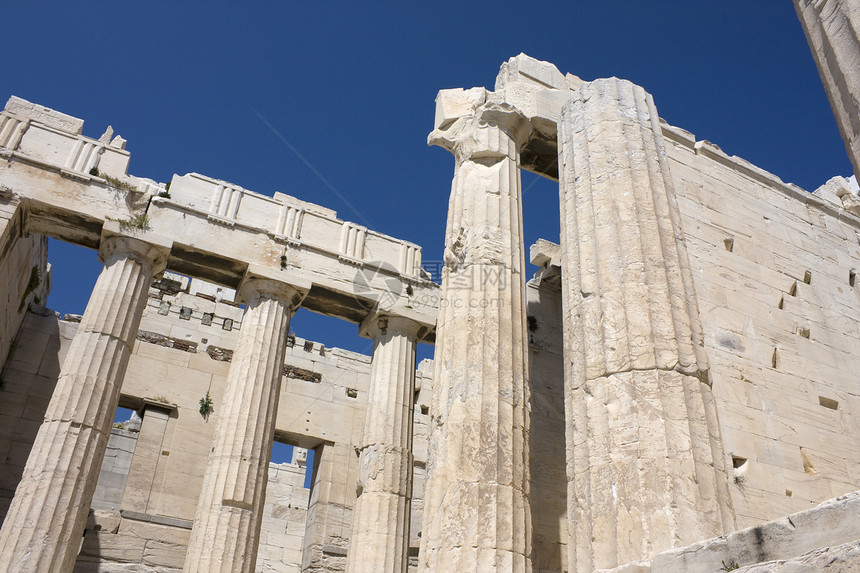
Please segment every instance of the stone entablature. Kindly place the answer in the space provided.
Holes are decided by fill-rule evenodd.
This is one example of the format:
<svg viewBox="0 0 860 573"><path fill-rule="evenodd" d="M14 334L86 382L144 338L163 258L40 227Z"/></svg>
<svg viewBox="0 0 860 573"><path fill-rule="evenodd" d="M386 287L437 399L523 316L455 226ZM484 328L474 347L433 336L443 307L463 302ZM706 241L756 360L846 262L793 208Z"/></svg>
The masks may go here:
<svg viewBox="0 0 860 573"><path fill-rule="evenodd" d="M394 314L406 316L428 327L424 340L432 341L438 298L438 287L421 268L421 248L335 217L335 212L277 192L273 198L197 174L176 176L168 187L127 173L129 154L123 141L94 140L70 131L63 131L21 114L38 107L13 97L2 116L0 154L10 162L0 177L0 186L28 205L27 232L40 233L93 248L98 246L104 221L115 221L137 233L169 234L173 242L168 268L235 289L252 263L276 272L287 271L312 283L303 307L359 323L379 305ZM261 244L260 233L268 238Z"/></svg>
<svg viewBox="0 0 860 573"><path fill-rule="evenodd" d="M422 282L427 280L420 270L420 247L410 242L398 240L347 221L337 219L336 212L278 192L271 197L250 191L226 182L193 173L182 176L175 176L170 184L170 202L207 214L208 219L225 225L244 227L250 230L262 230L276 241L295 248L304 247L326 253L334 253L361 267L380 270L385 273L397 272L408 282ZM301 255L287 248L287 266L300 266Z"/></svg>

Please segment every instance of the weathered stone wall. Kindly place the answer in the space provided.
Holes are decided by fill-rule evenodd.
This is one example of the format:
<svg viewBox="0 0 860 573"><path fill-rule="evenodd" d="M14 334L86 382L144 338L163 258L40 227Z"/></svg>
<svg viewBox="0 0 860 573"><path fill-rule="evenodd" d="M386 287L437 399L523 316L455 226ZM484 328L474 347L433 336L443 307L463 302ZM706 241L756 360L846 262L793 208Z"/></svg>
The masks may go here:
<svg viewBox="0 0 860 573"><path fill-rule="evenodd" d="M308 503L310 489L303 487L306 467L290 463L272 464L269 468L269 479L266 491L266 497L257 562L257 571L263 573L299 573L301 569L303 542L306 525Z"/></svg>
<svg viewBox="0 0 860 573"><path fill-rule="evenodd" d="M532 565L535 573L563 572L567 562L567 524L564 407L564 381L562 351L560 274L557 268L550 268L548 275L530 280L526 291L528 320L530 412L529 452L530 456L532 541Z"/></svg>
<svg viewBox="0 0 860 573"><path fill-rule="evenodd" d="M19 481L34 440L40 426L59 375L60 367L69 344L77 329L77 324L58 320L54 315L44 316L27 312L21 325L12 351L0 377L0 521L5 517L9 504Z"/></svg>
<svg viewBox="0 0 860 573"><path fill-rule="evenodd" d="M30 304L33 303L38 307L45 304L50 287L50 268L47 264L47 238L36 234L19 238L15 236L21 231L19 218L15 216L11 221L3 218L9 206L3 204L0 197L0 371L11 352L13 341L23 321Z"/></svg>
<svg viewBox="0 0 860 573"><path fill-rule="evenodd" d="M114 427L111 432L91 506L92 509L119 512L122 502L139 432L135 430Z"/></svg>
<svg viewBox="0 0 860 573"><path fill-rule="evenodd" d="M854 571L857 563L860 533L860 491L824 502L810 509L725 535L659 554L649 561L626 565L613 570L617 573L685 573L691 571L728 571L735 570L743 572L788 571Z"/></svg>
<svg viewBox="0 0 860 573"><path fill-rule="evenodd" d="M431 414L430 405L432 401L433 361L426 358L418 365L416 375L413 421L413 494L411 508L410 533L408 555L409 572L417 571L418 565L418 559L422 530L422 524L429 442L429 427Z"/></svg>
<svg viewBox="0 0 860 573"><path fill-rule="evenodd" d="M860 284L854 285L854 273L860 266L860 219L736 157L729 157L709 142L698 142L685 130L663 127L693 272L730 476L730 488L739 527L755 525L811 506L860 487L860 402L856 390L860 311Z"/></svg>

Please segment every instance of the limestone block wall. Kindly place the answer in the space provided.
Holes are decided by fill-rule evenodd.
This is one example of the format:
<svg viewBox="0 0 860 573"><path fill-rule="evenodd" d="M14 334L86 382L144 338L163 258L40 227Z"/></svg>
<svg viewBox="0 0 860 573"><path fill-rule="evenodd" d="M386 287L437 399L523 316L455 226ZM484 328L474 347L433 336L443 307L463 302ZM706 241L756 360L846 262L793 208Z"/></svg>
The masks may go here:
<svg viewBox="0 0 860 573"><path fill-rule="evenodd" d="M68 346L77 329L77 324L58 320L54 315L44 316L26 312L12 351L0 375L0 522L4 517L21 476L33 442L44 417L50 397L56 384L61 364Z"/></svg>
<svg viewBox="0 0 860 573"><path fill-rule="evenodd" d="M45 305L50 287L50 267L47 263L47 237L35 234L25 237L17 237L21 231L20 222L17 216L10 221L3 218L9 207L0 201L0 370L10 354L13 340L23 320L30 303Z"/></svg>
<svg viewBox="0 0 860 573"><path fill-rule="evenodd" d="M303 542L306 525L308 503L310 490L304 487L305 467L294 463L272 464L270 466L262 528L257 560L257 571L263 573L299 573L301 569Z"/></svg>
<svg viewBox="0 0 860 573"><path fill-rule="evenodd" d="M531 485L532 565L535 573L561 572L566 568L568 536L567 532L564 404L560 275L558 269L551 267L545 275L528 281L526 292L529 354L530 422L529 444Z"/></svg>
<svg viewBox="0 0 860 573"><path fill-rule="evenodd" d="M432 400L433 360L425 359L417 366L415 389L413 420L413 494L411 506L410 531L408 554L408 566L410 572L418 570L418 555L421 539L426 477L426 471L429 443L429 427L431 414L430 407Z"/></svg>
<svg viewBox="0 0 860 573"><path fill-rule="evenodd" d="M91 505L92 509L118 512L122 502L139 432L115 427L111 431L104 459Z"/></svg>
<svg viewBox="0 0 860 573"><path fill-rule="evenodd" d="M730 488L739 527L754 525L811 507L827 499L860 488L860 398L857 394L860 284L854 282L860 262L860 220L853 215L771 175L741 159L728 156L710 142L696 142L691 133L664 125L668 153L693 272L730 476Z"/></svg>

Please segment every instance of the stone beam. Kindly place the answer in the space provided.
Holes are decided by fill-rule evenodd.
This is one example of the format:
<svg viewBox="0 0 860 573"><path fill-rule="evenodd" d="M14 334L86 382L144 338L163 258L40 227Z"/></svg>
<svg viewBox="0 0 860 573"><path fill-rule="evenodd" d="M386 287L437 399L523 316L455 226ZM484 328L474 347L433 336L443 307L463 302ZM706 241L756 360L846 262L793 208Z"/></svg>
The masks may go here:
<svg viewBox="0 0 860 573"><path fill-rule="evenodd" d="M54 118L44 110L38 113L29 108L14 105L0 114L0 156L9 162L0 174L0 190L28 204L29 230L92 248L97 248L105 221L117 221L124 225L171 237L174 241L168 268L236 289L251 264L277 271L288 270L312 283L304 305L311 310L359 323L375 308L409 308L411 317L429 328L424 340L432 343L439 289L421 269L421 248L415 244L393 238L336 217L335 212L277 192L272 198L235 185L195 174L174 177L169 191L152 181L127 175L128 152L117 144L83 137L62 118Z"/></svg>

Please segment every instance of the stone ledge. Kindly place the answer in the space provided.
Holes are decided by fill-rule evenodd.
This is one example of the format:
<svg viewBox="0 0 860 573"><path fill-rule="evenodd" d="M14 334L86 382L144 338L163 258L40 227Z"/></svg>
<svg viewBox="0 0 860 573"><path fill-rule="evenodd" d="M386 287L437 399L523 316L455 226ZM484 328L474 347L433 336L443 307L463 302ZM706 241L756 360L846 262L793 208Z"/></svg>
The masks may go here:
<svg viewBox="0 0 860 573"><path fill-rule="evenodd" d="M799 557L787 560L770 561L736 569L737 573L770 573L774 572L793 573L818 573L830 571L836 573L860 570L860 540L840 545L817 549L808 552Z"/></svg>
<svg viewBox="0 0 860 573"><path fill-rule="evenodd" d="M191 530L193 522L189 520L149 514L127 510L120 510L120 515L125 519L163 525L171 526Z"/></svg>
<svg viewBox="0 0 860 573"><path fill-rule="evenodd" d="M806 558L807 554L826 554L829 550L846 543L850 545L860 538L860 490L827 501L811 509L795 513L776 520L659 554L649 562L630 563L608 570L614 573L682 573L690 571L722 571L725 564L740 566L739 571L755 572L769 570L764 564L770 562L798 561ZM860 551L839 553L844 557L854 559L850 562L860 565ZM790 571L816 571L820 569L802 568Z"/></svg>

